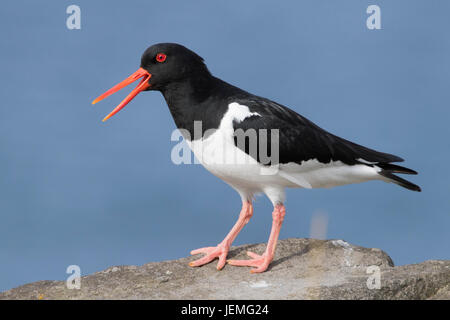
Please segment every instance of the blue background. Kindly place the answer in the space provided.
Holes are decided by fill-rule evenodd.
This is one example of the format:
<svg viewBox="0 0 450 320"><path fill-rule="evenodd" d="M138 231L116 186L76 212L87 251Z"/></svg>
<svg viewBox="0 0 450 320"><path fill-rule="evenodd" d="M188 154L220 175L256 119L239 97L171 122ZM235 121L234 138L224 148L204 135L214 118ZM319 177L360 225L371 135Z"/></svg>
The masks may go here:
<svg viewBox="0 0 450 320"><path fill-rule="evenodd" d="M423 193L414 193L392 184L373 182L324 190L288 190L287 214L280 238L309 237L312 217L319 211L328 215L328 238L339 238L358 245L381 248L390 254L397 265L415 263L428 259L449 259L450 187L449 160L450 40L448 36L450 3L446 1L248 1L122 1L121 5L109 1L3 1L0 12L1 66L0 91L0 291L29 282L47 279L65 279L67 265L79 264L83 275L114 265L138 264L186 256L191 249L218 244L235 222L241 205L238 194L199 165L174 165L169 158L174 143L169 139L175 127L161 93L142 93L125 109L105 123L100 122L125 96L127 89L94 106L89 103L101 93L136 70L145 47L158 42L179 42L201 54L213 74L244 89L287 105L329 131L366 146L399 155L407 160L404 165L420 172L411 180L423 187ZM254 217L237 239L235 244L266 242L269 234L272 208L267 198L258 197ZM366 9L371 3L381 6L382 30L367 30ZM66 6L77 3L81 8L81 30L67 30L66 25Z"/></svg>

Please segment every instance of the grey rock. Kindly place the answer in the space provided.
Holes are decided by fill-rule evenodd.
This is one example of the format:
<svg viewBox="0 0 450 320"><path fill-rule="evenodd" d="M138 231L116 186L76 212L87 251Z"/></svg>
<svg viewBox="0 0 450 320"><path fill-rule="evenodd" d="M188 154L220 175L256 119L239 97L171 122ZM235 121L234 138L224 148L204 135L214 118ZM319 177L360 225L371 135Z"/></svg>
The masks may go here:
<svg viewBox="0 0 450 320"><path fill-rule="evenodd" d="M65 281L41 281L28 284L0 293L0 299L450 299L450 260L428 261L418 264L394 267L392 260L384 251L352 245L342 240L287 239L279 241L275 258L268 271L261 274L251 274L248 267L235 267L228 265L221 271L216 270L217 261L198 268L189 268L188 263L197 257L190 257L172 261L154 262L139 266L116 266L81 278L81 289L67 289ZM245 252L249 250L259 253L264 252L265 244L234 246L229 254L229 258L247 259ZM377 290L376 281L371 281L369 277L375 278L379 270L380 286Z"/></svg>

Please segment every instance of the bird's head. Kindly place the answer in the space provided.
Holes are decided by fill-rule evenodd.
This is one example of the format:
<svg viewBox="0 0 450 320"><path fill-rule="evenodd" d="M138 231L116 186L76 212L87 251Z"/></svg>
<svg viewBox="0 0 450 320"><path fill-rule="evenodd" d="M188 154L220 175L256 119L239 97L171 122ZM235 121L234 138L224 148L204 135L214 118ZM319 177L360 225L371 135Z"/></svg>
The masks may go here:
<svg viewBox="0 0 450 320"><path fill-rule="evenodd" d="M116 85L94 100L92 104L96 103L139 79L141 79L139 84L132 91L114 110L102 120L105 121L115 114L128 104L139 92L153 90L163 91L169 85L210 74L202 58L192 51L181 45L173 43L162 43L153 45L146 49L141 58L141 63L140 68L126 79Z"/></svg>

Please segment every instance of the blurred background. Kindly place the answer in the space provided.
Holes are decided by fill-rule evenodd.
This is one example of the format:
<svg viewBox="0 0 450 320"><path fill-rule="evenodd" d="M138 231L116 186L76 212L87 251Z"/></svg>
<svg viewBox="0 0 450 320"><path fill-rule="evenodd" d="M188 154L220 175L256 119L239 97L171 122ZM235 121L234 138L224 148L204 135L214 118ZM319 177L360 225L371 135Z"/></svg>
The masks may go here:
<svg viewBox="0 0 450 320"><path fill-rule="evenodd" d="M343 239L353 244L384 249L398 265L450 258L450 174L448 170L450 128L449 124L450 26L448 1L334 1L189 1L124 1L120 4L109 1L2 1L0 16L1 53L0 158L0 291L33 281L67 279L67 265L78 264L83 275L114 265L135 265L187 256L190 250L219 243L237 219L241 204L237 193L199 165L174 165L169 157L175 143L169 139L175 127L162 95L157 92L141 93L130 105L106 123L100 122L124 97L131 87L92 107L91 100L139 68L141 54L148 46L160 42L178 42L202 55L214 75L255 94L267 97L290 107L332 133L378 150L396 154L406 159L404 165L420 172L410 180L422 187L423 193L414 193L392 184L373 182L324 190L288 190L287 213L280 237L309 237L312 232L328 239ZM238 237L235 244L266 242L270 231L272 206L264 196L256 200L254 217ZM381 30L368 30L366 7L375 3L381 7ZM71 3L81 7L81 30L68 30L66 9ZM318 215L328 225L325 229L312 218Z"/></svg>

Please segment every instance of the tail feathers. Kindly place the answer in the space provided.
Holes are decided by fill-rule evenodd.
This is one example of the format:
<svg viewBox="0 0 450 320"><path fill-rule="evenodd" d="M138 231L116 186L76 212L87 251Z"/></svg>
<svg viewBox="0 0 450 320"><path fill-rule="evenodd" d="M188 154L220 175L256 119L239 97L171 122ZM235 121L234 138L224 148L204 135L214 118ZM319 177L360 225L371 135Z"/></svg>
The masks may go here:
<svg viewBox="0 0 450 320"><path fill-rule="evenodd" d="M375 165L383 169L392 173L413 174L417 174L417 172L411 169L390 163L379 163Z"/></svg>
<svg viewBox="0 0 450 320"><path fill-rule="evenodd" d="M386 178L390 181L399 185L407 189L420 192L422 190L419 186L412 183L408 181L393 174L393 172L398 173L416 174L416 172L412 170L398 166L388 164L391 166L398 167L397 169L389 170L384 169L379 172L379 174ZM398 168L401 168L402 170L406 170L408 172L400 171L396 171L399 170ZM382 167L380 165L376 165L380 167Z"/></svg>

